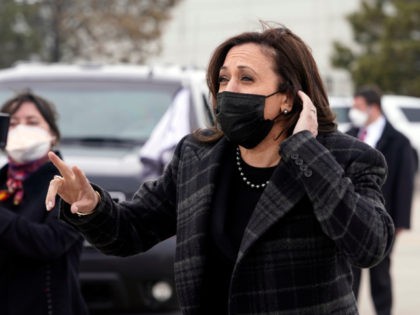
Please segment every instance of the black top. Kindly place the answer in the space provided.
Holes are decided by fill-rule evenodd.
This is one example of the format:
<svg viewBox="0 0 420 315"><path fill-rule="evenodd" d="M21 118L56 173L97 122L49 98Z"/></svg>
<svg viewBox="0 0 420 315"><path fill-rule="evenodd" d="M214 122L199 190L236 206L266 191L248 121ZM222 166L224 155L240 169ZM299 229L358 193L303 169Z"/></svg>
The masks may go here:
<svg viewBox="0 0 420 315"><path fill-rule="evenodd" d="M236 157L236 148L230 148L226 153L223 166L221 171L217 188L211 220L210 230L209 253L204 282L203 311L209 314L228 314L228 308L227 304L229 291L229 283L244 231L259 199L262 193L264 188L253 188L243 180L244 175L252 183L265 183L271 176L276 167L264 168L257 168L246 164L241 158L239 162L242 168L239 172Z"/></svg>

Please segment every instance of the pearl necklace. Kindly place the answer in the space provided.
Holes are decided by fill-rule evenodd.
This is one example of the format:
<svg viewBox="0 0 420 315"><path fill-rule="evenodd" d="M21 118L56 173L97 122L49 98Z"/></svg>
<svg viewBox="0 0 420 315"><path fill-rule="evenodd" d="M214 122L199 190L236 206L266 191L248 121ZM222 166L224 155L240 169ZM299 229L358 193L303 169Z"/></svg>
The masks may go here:
<svg viewBox="0 0 420 315"><path fill-rule="evenodd" d="M236 162L237 166L240 176L242 179L249 187L257 189L262 188L263 188L269 183L269 179L265 182L260 184L255 184L249 181L249 180L243 172L243 170L241 162L240 151L238 147L237 146L236 153Z"/></svg>

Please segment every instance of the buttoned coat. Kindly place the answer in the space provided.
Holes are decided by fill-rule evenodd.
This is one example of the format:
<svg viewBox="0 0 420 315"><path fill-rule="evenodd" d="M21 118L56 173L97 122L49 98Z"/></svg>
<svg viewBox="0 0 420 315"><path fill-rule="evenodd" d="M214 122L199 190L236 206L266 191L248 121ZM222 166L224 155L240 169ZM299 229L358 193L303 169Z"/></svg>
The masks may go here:
<svg viewBox="0 0 420 315"><path fill-rule="evenodd" d="M278 315L306 314L311 315L358 314L356 303L351 287L352 281L351 264L367 267L378 263L386 253L392 243L394 231L392 220L385 210L380 189L386 175L386 165L383 157L380 153L350 136L337 132L320 135L315 139L309 132L305 131L292 136L282 143L280 150L282 159L258 202L245 230L230 282L229 295L229 314ZM61 208L63 218L81 230L91 243L107 254L120 255L131 255L146 250L160 241L174 235L178 236L175 263L175 278L178 296L183 315L202 315L200 307L203 278L206 266L206 246L209 235L209 218L212 208L216 179L220 174L223 152L228 144L224 138L212 144L204 144L189 136L181 141L176 150L172 161L158 180L145 183L137 192L132 200L118 204L113 202L110 196L98 187L102 200L93 214L81 217L71 214L67 204L62 203Z"/></svg>

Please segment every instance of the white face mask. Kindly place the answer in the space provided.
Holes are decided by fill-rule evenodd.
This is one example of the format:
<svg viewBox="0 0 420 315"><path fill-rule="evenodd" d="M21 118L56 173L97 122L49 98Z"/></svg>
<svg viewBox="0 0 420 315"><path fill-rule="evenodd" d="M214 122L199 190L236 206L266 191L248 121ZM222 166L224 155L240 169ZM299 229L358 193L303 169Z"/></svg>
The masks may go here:
<svg viewBox="0 0 420 315"><path fill-rule="evenodd" d="M7 144L5 149L10 158L17 163L25 163L34 161L46 155L51 148L52 142L54 138L44 129L36 126L29 126L20 124L9 130Z"/></svg>
<svg viewBox="0 0 420 315"><path fill-rule="evenodd" d="M349 118L352 124L357 127L360 128L366 126L367 123L369 118L369 114L366 112L359 109L353 108L351 108L349 112Z"/></svg>

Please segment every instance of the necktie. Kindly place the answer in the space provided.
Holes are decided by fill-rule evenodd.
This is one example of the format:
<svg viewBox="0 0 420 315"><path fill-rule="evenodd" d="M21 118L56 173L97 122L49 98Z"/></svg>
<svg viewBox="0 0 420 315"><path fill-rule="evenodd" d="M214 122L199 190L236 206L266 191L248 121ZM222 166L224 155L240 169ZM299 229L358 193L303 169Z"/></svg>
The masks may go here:
<svg viewBox="0 0 420 315"><path fill-rule="evenodd" d="M362 141L364 141L366 137L367 133L367 129L366 128L362 128L359 133L358 136L358 138Z"/></svg>

